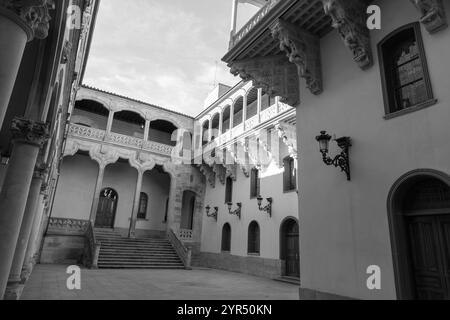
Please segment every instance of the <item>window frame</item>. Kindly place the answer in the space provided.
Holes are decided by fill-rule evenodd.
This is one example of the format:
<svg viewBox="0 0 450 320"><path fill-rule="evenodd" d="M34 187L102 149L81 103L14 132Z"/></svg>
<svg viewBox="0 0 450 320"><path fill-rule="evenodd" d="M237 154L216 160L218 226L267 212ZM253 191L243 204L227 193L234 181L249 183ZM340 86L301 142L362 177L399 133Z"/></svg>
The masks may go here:
<svg viewBox="0 0 450 320"><path fill-rule="evenodd" d="M252 168L250 172L250 199L254 199L260 196L260 186L261 180L259 174L259 170L255 168Z"/></svg>
<svg viewBox="0 0 450 320"><path fill-rule="evenodd" d="M284 193L288 193L293 192L297 190L297 173L295 167L295 160L290 156L288 156L283 159L284 174L283 172L283 191ZM291 174L294 169L295 171L295 176L291 178L292 174ZM289 165L287 169L287 164ZM289 174L289 179L288 177Z"/></svg>
<svg viewBox="0 0 450 320"><path fill-rule="evenodd" d="M137 220L145 220L147 219L148 203L149 198L147 194L145 192L141 192L140 195L138 207L137 218ZM141 210L143 200L145 200L145 210L143 213ZM144 215L143 217L141 216Z"/></svg>
<svg viewBox="0 0 450 320"><path fill-rule="evenodd" d="M378 44L378 54L382 86L385 113L384 118L387 120L399 116L420 110L435 104L437 101L434 97L429 72L426 53L425 50L420 23L414 22L405 25L393 31L383 38ZM399 110L395 111L390 101L391 91L394 88L390 88L386 70L389 66L385 60L385 50L384 46L402 33L409 29L411 29L414 34L417 43L422 69L425 86L427 93L427 100L418 104Z"/></svg>

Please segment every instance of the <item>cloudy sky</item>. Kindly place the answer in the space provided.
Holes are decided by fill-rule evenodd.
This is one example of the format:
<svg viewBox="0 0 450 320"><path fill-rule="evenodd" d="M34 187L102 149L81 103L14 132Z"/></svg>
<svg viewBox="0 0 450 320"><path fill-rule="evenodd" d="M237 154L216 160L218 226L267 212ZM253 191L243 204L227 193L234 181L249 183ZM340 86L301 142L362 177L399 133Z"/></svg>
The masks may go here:
<svg viewBox="0 0 450 320"><path fill-rule="evenodd" d="M228 48L231 13L231 0L103 0L100 7L90 55L87 66L84 84L123 95L191 115L197 115L203 108L203 103L207 95L213 88L214 80L230 85L236 84L239 80L231 75L228 68L221 60Z"/></svg>

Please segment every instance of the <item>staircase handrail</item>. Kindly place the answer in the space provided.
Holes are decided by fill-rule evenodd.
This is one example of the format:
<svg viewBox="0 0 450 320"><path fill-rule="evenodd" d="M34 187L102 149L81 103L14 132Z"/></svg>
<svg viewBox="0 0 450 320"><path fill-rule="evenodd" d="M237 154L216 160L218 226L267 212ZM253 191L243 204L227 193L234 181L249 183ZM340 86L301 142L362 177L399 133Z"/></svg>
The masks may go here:
<svg viewBox="0 0 450 320"><path fill-rule="evenodd" d="M97 267L98 269L98 260L100 251L101 243L98 241L96 239L94 227L92 221L89 221L86 231L85 236L86 241L85 244L85 261L84 263L87 267L96 269Z"/></svg>
<svg viewBox="0 0 450 320"><path fill-rule="evenodd" d="M191 269L191 260L192 252L191 248L185 246L178 236L177 237L177 233L172 229L169 229L168 236L168 238L178 255L182 261L184 265L185 269Z"/></svg>

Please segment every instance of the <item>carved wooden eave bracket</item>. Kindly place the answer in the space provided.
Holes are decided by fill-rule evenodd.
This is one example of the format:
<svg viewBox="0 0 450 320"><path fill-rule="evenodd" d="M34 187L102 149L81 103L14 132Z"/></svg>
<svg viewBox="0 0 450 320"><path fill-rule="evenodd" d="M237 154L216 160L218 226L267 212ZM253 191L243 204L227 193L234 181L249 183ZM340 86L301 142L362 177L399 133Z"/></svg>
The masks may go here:
<svg viewBox="0 0 450 320"><path fill-rule="evenodd" d="M442 30L448 27L448 24L445 9L442 0L410 0L419 11L420 11L421 15L420 22L424 25L428 32L432 34Z"/></svg>
<svg viewBox="0 0 450 320"><path fill-rule="evenodd" d="M322 71L320 47L320 38L303 30L296 26L281 19L279 19L271 28L272 36L276 39L280 41L280 49L285 52L290 62L295 64L297 66L299 76L305 79L308 89L315 95L322 93L323 89Z"/></svg>
<svg viewBox="0 0 450 320"><path fill-rule="evenodd" d="M288 148L290 157L294 159L298 158L297 148L297 144L296 127L290 124L284 122L276 125L275 128L278 132L279 137L281 138L284 143Z"/></svg>
<svg viewBox="0 0 450 320"><path fill-rule="evenodd" d="M366 15L367 6L365 5L365 1L357 0L322 0L325 13L332 18L332 25L339 33L345 44L351 51L353 55L353 59L361 69L365 70L373 66L373 56L371 46L369 29L367 28L366 21L367 13Z"/></svg>
<svg viewBox="0 0 450 320"><path fill-rule="evenodd" d="M51 17L49 11L50 10L55 8L54 0L0 0L0 11L2 11L19 24L23 28L27 35L29 42L35 38L40 39L45 39L48 35Z"/></svg>
<svg viewBox="0 0 450 320"><path fill-rule="evenodd" d="M296 66L289 61L284 54L274 56L258 57L236 61L229 64L230 70L233 75L241 77L244 81L248 81L252 80L255 87L261 88L270 96L274 98L278 96L282 99L280 100L292 106L296 106L300 103L299 90L299 81L298 72Z"/></svg>

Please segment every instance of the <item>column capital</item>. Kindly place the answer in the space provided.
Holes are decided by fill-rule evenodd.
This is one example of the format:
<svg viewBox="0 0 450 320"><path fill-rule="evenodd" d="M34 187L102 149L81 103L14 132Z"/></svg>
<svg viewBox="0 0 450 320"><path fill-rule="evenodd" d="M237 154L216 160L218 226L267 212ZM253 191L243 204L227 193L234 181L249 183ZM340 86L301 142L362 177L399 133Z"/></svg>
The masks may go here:
<svg viewBox="0 0 450 320"><path fill-rule="evenodd" d="M47 175L48 171L48 169L45 163L40 163L36 165L35 168L33 175L33 178L38 179L44 180L46 175Z"/></svg>
<svg viewBox="0 0 450 320"><path fill-rule="evenodd" d="M332 19L332 27L338 31L344 43L351 51L353 55L353 59L358 65L363 70L370 68L373 64L373 58L370 39L370 33L366 23L366 14L367 6L365 5L365 1L355 0L322 0L325 13Z"/></svg>
<svg viewBox="0 0 450 320"><path fill-rule="evenodd" d="M54 0L0 0L0 14L2 14L14 21L22 27L26 33L29 41L33 40L34 38L41 39L45 39L48 35L51 17L50 18L49 10L55 8Z"/></svg>
<svg viewBox="0 0 450 320"><path fill-rule="evenodd" d="M48 125L44 123L17 117L12 120L11 131L13 136L13 140L42 147L49 138L49 134Z"/></svg>

